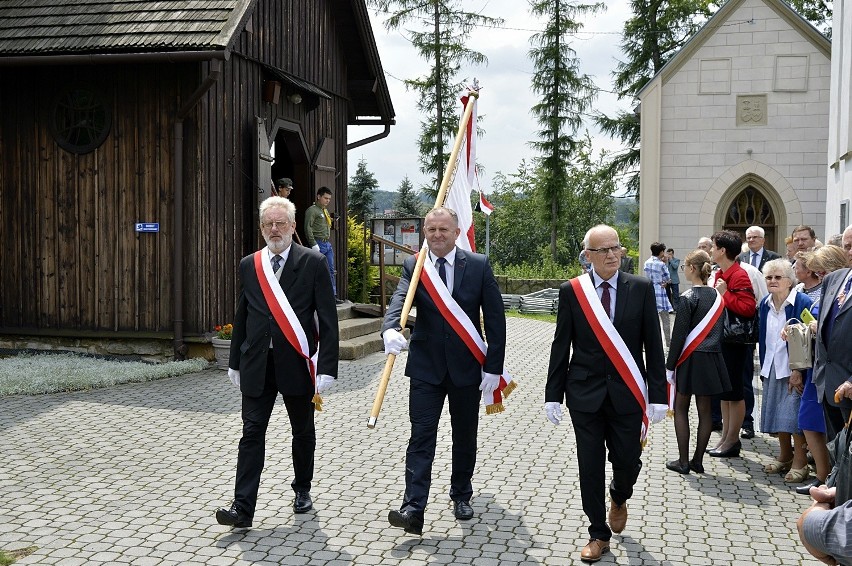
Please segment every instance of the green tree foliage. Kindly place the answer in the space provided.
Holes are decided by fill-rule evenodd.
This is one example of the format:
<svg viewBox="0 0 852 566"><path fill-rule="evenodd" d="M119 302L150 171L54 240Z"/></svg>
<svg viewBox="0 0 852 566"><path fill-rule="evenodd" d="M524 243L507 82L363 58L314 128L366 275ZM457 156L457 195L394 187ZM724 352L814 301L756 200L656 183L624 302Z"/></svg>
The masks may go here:
<svg viewBox="0 0 852 566"><path fill-rule="evenodd" d="M460 116L459 105L456 99L464 84L457 77L463 64L479 65L488 62L483 54L470 48L468 40L471 32L475 27L501 25L503 20L463 9L462 0L370 0L370 5L380 12L388 14L385 25L388 30L398 29L408 23L419 25L420 29L407 29L408 37L421 57L433 63L428 75L404 81L406 86L418 93L418 109L427 117L421 123L421 130L418 140L420 156L420 171L433 179L428 188L436 194L445 169L448 153L447 148L455 136Z"/></svg>
<svg viewBox="0 0 852 566"><path fill-rule="evenodd" d="M418 197L408 176L405 176L400 184L395 202L394 207L399 214L407 215L420 216L423 214L423 204Z"/></svg>
<svg viewBox="0 0 852 566"><path fill-rule="evenodd" d="M370 299L370 291L378 282L379 275L377 267L369 265L369 243L364 236L366 232L364 224L349 216L347 220L347 252L348 288L347 297L354 302L368 303Z"/></svg>
<svg viewBox="0 0 852 566"><path fill-rule="evenodd" d="M822 0L786 0L789 5L818 29L827 37L831 39L833 9L832 11L833 2Z"/></svg>
<svg viewBox="0 0 852 566"><path fill-rule="evenodd" d="M357 165L356 172L350 180L348 188L348 214L352 217L358 220L363 221L372 213L372 209L375 198L375 192L378 187L378 182L372 172L368 170L366 161L363 157Z"/></svg>
<svg viewBox="0 0 852 566"><path fill-rule="evenodd" d="M533 47L529 53L536 68L531 82L533 91L541 96L540 101L531 108L539 126L538 141L530 143L541 155L543 174L539 180L543 198L549 214L551 260L557 261L558 226L567 208L566 203L571 197L567 180L570 173L572 157L577 146L575 135L583 120L583 114L590 106L596 94L596 89L591 77L580 72L579 60L567 37L575 34L583 27L578 18L604 9L604 3L582 4L568 0L534 0L531 4L531 14L545 18L545 30L530 37Z"/></svg>
<svg viewBox="0 0 852 566"><path fill-rule="evenodd" d="M679 49L695 34L711 15L719 3L708 0L631 0L632 16L625 22L621 45L626 60L619 61L613 74L615 90L620 99L634 102L637 94ZM611 176L626 175L626 187L629 194L638 195L639 189L638 169L639 165L640 121L637 113L630 111L619 111L614 117L599 113L594 119L603 132L622 141L627 148L613 156L609 163Z"/></svg>

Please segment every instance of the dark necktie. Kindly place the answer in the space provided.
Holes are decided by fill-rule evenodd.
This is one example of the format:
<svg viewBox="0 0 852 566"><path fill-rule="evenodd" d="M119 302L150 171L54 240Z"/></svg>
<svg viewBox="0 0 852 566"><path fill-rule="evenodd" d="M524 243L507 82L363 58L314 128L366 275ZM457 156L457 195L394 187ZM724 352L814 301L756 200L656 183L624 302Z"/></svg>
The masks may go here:
<svg viewBox="0 0 852 566"><path fill-rule="evenodd" d="M277 272L280 266L282 258L280 255L274 255L272 259L272 266L273 272Z"/></svg>
<svg viewBox="0 0 852 566"><path fill-rule="evenodd" d="M751 265L755 267L758 267L758 254L755 252L752 253L751 261Z"/></svg>
<svg viewBox="0 0 852 566"><path fill-rule="evenodd" d="M609 290L611 286L607 281L603 281L599 286L602 291L601 298L602 305L608 317L611 318L611 299Z"/></svg>
<svg viewBox="0 0 852 566"><path fill-rule="evenodd" d="M447 286L446 264L447 260L443 257L441 257L436 260L438 265L438 273L445 286Z"/></svg>

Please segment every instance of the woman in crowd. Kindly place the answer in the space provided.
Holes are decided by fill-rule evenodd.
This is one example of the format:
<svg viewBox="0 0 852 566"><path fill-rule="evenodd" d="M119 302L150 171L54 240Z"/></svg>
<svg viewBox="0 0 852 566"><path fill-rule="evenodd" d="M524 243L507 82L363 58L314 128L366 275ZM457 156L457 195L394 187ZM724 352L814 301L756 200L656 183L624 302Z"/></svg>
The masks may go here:
<svg viewBox="0 0 852 566"><path fill-rule="evenodd" d="M784 481L790 483L801 483L809 477L809 471L803 435L798 420L801 396L804 386L803 374L800 370L790 370L787 344L781 336L788 320L800 318L804 308L810 309L813 303L807 295L795 290L796 281L792 266L784 258L767 262L763 268L769 294L759 303L758 314L760 323L759 338L760 375L764 385L761 418L761 431L776 434L780 445L779 456L763 468L768 473L786 473Z"/></svg>
<svg viewBox="0 0 852 566"><path fill-rule="evenodd" d="M816 388L812 382L812 370L807 370L804 374L805 379L798 416L800 427L804 434L807 447L813 457L815 469L815 478L810 482L796 488L797 493L804 495L809 495L810 487L824 484L830 469L829 457L826 445L827 441L824 416L822 407L817 398ZM846 267L847 256L844 250L840 247L832 245L826 245L812 252L808 252L802 255L808 269L818 274L820 281L828 273ZM812 316L819 318L819 299L817 298L810 309ZM815 336L817 322L812 322L811 333ZM819 288L821 294L821 284Z"/></svg>
<svg viewBox="0 0 852 566"><path fill-rule="evenodd" d="M810 263L813 258L814 252L798 252L796 255L796 261L794 265L794 274L799 283L796 286L796 290L806 294L812 300L813 304L818 304L819 300L821 296L822 284L819 274L811 268Z"/></svg>
<svg viewBox="0 0 852 566"><path fill-rule="evenodd" d="M704 473L703 458L712 431L711 398L731 389L721 349L723 302L717 291L706 285L712 270L709 254L702 250L695 250L687 255L682 264L685 277L694 286L681 295L672 333L671 345L666 366L668 379L676 388L674 404L674 421L680 459L666 463L666 468L686 475L690 470L700 473ZM698 425L696 446L691 460L688 455L690 434L689 413L690 397L695 394L698 417ZM699 329L694 340L688 343L687 338L697 326Z"/></svg>
<svg viewBox="0 0 852 566"><path fill-rule="evenodd" d="M721 348L730 382L731 390L720 395L723 426L721 437L717 445L707 453L714 457L739 457L741 446L739 435L745 412L743 380L745 374L752 375L752 346L748 344L722 342ZM719 231L712 236L713 245L710 252L711 260L721 268L715 274L713 285L723 298L726 309L742 317L754 317L756 308L755 295L748 275L737 260L742 244L740 236L733 231Z"/></svg>

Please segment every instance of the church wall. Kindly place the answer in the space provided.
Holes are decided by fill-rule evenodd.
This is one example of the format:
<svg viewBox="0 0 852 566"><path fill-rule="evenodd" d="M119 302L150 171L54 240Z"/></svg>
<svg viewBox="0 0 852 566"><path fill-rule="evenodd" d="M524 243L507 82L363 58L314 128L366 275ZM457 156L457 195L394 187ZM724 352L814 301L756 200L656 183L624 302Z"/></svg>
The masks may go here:
<svg viewBox="0 0 852 566"><path fill-rule="evenodd" d="M852 2L848 0L834 1L833 39L832 50L832 73L829 138L828 145L828 162L830 166L827 182L826 217L826 231L832 234L842 232L846 225L852 224L852 163ZM841 209L841 203L845 204L844 215Z"/></svg>
<svg viewBox="0 0 852 566"><path fill-rule="evenodd" d="M813 226L820 239L824 238L826 165L830 61L817 47L760 0L747 0L668 78L662 89L660 133L659 202L659 240L676 249L680 258L695 247L698 238L719 229L713 214L708 214L705 201L715 199L709 211L714 212L724 194L712 189L717 179L743 162L757 162L785 179L794 190L796 203L785 217L776 216L778 240L801 222ZM777 241L766 246L778 250ZM650 251L643 248L641 255L646 258ZM763 113L750 110L757 104Z"/></svg>

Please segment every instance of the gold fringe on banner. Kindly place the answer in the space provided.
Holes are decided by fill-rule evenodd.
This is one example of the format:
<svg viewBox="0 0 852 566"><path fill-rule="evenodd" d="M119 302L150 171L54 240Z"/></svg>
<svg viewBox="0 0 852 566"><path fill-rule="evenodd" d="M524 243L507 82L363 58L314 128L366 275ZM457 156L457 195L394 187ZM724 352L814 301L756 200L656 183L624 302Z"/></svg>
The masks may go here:
<svg viewBox="0 0 852 566"><path fill-rule="evenodd" d="M496 404L486 405L486 413L487 415L499 413L506 411L502 403L494 403Z"/></svg>
<svg viewBox="0 0 852 566"><path fill-rule="evenodd" d="M313 396L312 402L315 407L315 411L320 412L324 409L322 409L323 400L321 396L317 393Z"/></svg>
<svg viewBox="0 0 852 566"><path fill-rule="evenodd" d="M514 381L510 381L502 391L502 395L507 398L517 387L517 383Z"/></svg>

